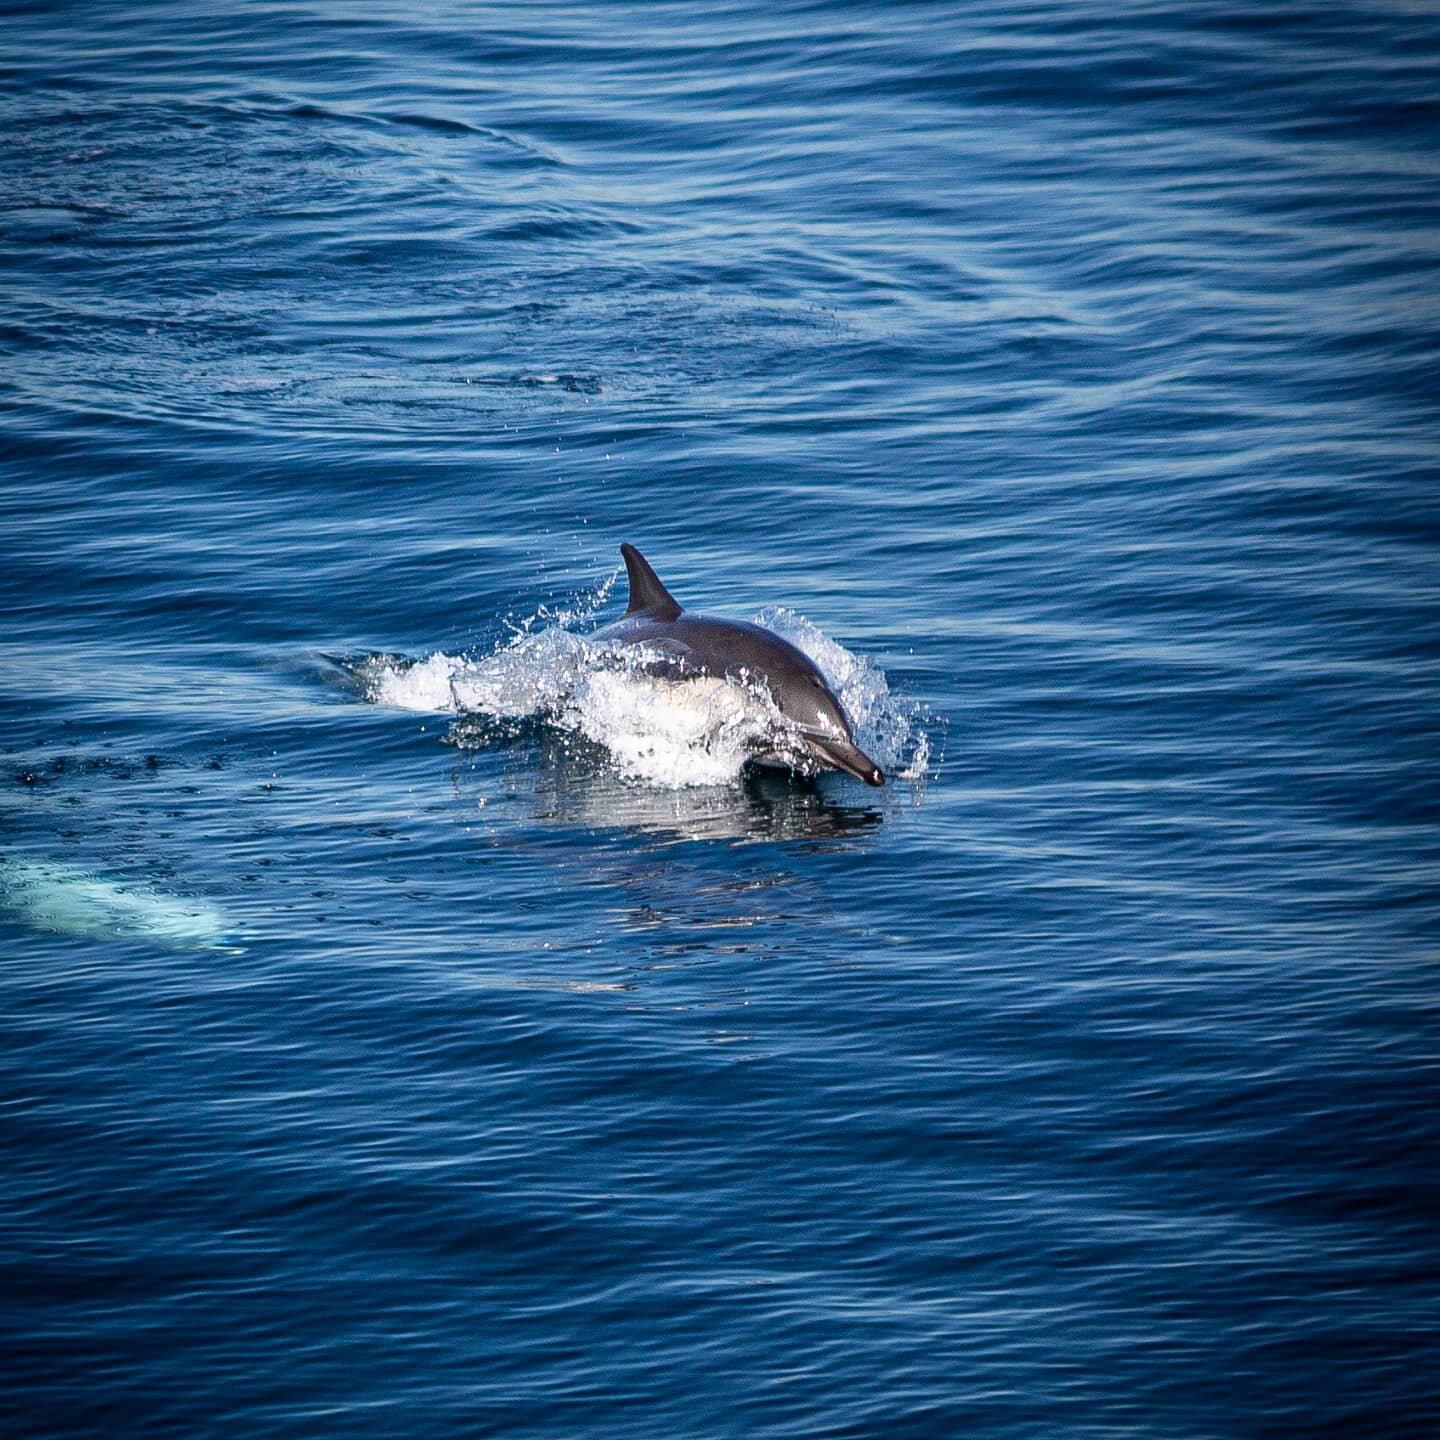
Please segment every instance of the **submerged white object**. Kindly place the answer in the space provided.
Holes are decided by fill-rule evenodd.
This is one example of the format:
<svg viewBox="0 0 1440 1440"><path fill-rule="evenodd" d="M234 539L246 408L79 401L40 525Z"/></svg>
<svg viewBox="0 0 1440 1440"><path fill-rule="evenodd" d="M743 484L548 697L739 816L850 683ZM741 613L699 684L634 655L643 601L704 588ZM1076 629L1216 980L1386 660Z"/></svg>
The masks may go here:
<svg viewBox="0 0 1440 1440"><path fill-rule="evenodd" d="M146 884L125 884L68 863L15 854L0 854L0 906L33 928L95 938L148 939L171 948L200 949L221 947L225 942L228 927L223 913L207 900L170 894Z"/></svg>

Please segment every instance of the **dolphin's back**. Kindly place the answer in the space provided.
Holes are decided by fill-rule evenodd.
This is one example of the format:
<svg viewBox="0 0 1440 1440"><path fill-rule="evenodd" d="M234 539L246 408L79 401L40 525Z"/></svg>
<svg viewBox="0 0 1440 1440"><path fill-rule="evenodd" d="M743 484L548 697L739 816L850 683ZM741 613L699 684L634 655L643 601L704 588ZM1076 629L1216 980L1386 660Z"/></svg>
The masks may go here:
<svg viewBox="0 0 1440 1440"><path fill-rule="evenodd" d="M788 671L819 675L811 659L779 635L758 625L687 612L665 621L648 612L630 614L598 632L596 638L626 646L643 646L675 657L679 670L725 678L743 667L766 679Z"/></svg>
<svg viewBox="0 0 1440 1440"><path fill-rule="evenodd" d="M813 663L797 648L768 629L747 622L731 621L683 611L639 550L625 542L620 547L627 568L629 599L624 619L599 631L599 637L628 645L649 645L674 654L691 669L722 678L742 666L766 676L781 669L815 674Z"/></svg>

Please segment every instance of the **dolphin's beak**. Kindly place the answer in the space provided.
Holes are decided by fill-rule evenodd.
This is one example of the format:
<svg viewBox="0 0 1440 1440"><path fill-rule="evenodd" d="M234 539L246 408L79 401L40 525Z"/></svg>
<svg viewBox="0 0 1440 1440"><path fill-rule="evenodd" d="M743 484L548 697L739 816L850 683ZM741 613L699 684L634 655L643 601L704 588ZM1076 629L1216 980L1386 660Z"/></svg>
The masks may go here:
<svg viewBox="0 0 1440 1440"><path fill-rule="evenodd" d="M825 765L842 770L872 786L883 786L885 779L883 771L852 742L837 737L810 735L805 735L804 740L807 750Z"/></svg>

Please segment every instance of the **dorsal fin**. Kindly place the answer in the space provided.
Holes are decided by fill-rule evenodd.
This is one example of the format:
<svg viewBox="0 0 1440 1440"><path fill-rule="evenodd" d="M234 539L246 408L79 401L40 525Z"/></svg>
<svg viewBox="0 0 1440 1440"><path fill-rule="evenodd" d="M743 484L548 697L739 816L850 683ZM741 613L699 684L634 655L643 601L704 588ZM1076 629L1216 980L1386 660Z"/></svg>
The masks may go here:
<svg viewBox="0 0 1440 1440"><path fill-rule="evenodd" d="M664 587L647 561L635 547L623 542L620 550L627 566L629 584L629 603L626 616L644 612L660 621L673 621L681 614L681 607Z"/></svg>

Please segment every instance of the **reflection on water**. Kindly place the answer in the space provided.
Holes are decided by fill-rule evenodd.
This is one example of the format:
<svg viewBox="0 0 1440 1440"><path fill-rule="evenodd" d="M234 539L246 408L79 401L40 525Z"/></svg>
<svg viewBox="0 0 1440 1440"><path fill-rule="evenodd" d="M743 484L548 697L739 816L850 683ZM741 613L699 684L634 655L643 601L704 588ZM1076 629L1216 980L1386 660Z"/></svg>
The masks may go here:
<svg viewBox="0 0 1440 1440"><path fill-rule="evenodd" d="M862 837L879 826L885 816L864 791L852 798L841 793L844 786L859 791L858 785L839 775L806 782L782 772L748 770L738 784L670 789L626 781L605 763L603 752L582 753L572 741L547 741L540 746L538 772L534 779L534 818L540 822L593 830L627 830L662 843L678 841L839 841Z"/></svg>
<svg viewBox="0 0 1440 1440"><path fill-rule="evenodd" d="M627 831L653 845L694 841L766 841L855 842L880 827L893 800L891 790L877 797L848 777L832 772L810 780L779 770L747 768L739 780L727 785L666 788L629 780L616 772L605 749L574 735L557 735L528 720L517 724L506 738L511 748L505 770L505 789L511 797L525 796L530 818L546 828L562 827L583 833ZM492 803L495 771L471 751L458 761L451 775L457 797L484 810Z"/></svg>
<svg viewBox="0 0 1440 1440"><path fill-rule="evenodd" d="M605 749L565 736L531 734L509 748L502 776L496 773L493 753L462 752L451 772L454 800L478 822L467 827L470 854L502 853L512 868L552 876L543 922L527 936L529 962L553 980L553 968L580 965L588 980L630 984L643 972L731 962L741 955L771 953L804 914L807 952L844 954L867 935L828 905L823 885L805 871L806 859L835 851L842 863L876 841L895 801L888 791L881 797L839 774L800 782L781 772L757 772L730 786L665 789L626 781L612 769ZM569 916L577 926L572 942L550 949L558 918ZM782 851L754 842L795 842Z"/></svg>

